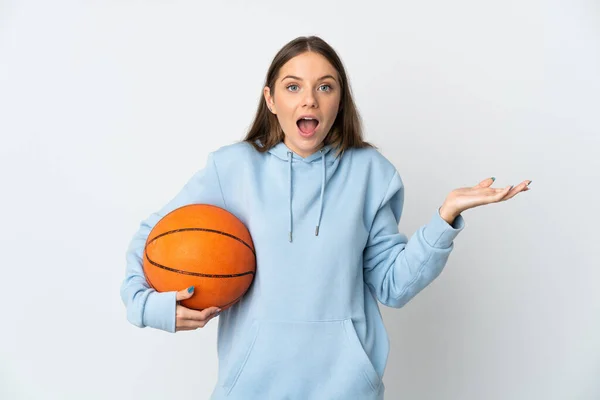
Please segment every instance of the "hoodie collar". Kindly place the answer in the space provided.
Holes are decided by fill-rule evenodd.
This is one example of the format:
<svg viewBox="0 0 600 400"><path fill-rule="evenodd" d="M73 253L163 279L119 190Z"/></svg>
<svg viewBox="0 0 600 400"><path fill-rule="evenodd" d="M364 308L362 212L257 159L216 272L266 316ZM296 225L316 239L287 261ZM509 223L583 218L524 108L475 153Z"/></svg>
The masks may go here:
<svg viewBox="0 0 600 400"><path fill-rule="evenodd" d="M327 163L332 163L335 159L335 153L334 148L330 145L326 145L319 150L310 155L306 157L302 157L294 152L282 141L270 149L269 152L278 158L284 161L288 161L288 153L291 152L292 154L292 159L295 161L301 161L306 163L310 163L321 159L322 156L324 156Z"/></svg>

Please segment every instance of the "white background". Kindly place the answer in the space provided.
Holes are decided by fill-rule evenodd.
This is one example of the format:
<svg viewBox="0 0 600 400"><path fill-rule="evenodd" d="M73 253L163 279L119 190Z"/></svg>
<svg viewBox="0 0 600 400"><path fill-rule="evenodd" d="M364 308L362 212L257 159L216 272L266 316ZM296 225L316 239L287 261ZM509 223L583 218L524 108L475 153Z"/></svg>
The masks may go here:
<svg viewBox="0 0 600 400"><path fill-rule="evenodd" d="M348 71L367 136L397 167L407 188L401 230L410 235L428 219L450 191L495 175L497 188L531 179L531 190L509 201L464 211L466 228L455 241L455 248L442 275L401 310L382 307L392 346L384 380L388 399L467 400L600 399L600 276L597 249L599 239L600 115L600 4L596 1L511 1L439 0L386 2L156 1L0 1L0 249L0 399L207 399L217 378L216 321L197 331L172 334L128 324L118 291L125 272L125 250L140 221L171 199L205 161L208 152L242 139L253 117L268 65L278 49L296 36L318 34L338 51Z"/></svg>

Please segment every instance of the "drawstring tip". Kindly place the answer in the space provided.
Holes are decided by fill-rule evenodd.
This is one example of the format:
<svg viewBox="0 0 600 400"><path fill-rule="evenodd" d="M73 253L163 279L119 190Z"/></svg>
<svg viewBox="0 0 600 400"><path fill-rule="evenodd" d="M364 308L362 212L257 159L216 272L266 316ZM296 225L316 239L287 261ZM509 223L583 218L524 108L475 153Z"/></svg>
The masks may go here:
<svg viewBox="0 0 600 400"><path fill-rule="evenodd" d="M292 232L289 232L289 242L292 242Z"/></svg>
<svg viewBox="0 0 600 400"><path fill-rule="evenodd" d="M319 227L317 224L315 231L315 236L318 236L319 232Z"/></svg>

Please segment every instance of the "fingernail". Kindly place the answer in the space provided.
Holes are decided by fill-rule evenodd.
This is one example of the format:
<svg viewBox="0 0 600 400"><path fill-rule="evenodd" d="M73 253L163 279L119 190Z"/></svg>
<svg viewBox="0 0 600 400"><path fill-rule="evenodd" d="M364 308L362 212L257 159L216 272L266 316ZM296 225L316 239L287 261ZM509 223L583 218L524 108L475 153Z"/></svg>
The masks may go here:
<svg viewBox="0 0 600 400"><path fill-rule="evenodd" d="M491 177L492 181L495 181L496 178L495 177Z"/></svg>
<svg viewBox="0 0 600 400"><path fill-rule="evenodd" d="M526 185L529 186L530 186L532 181L528 181L530 182Z"/></svg>
<svg viewBox="0 0 600 400"><path fill-rule="evenodd" d="M188 293L192 293L194 289L194 286L190 286L188 289Z"/></svg>

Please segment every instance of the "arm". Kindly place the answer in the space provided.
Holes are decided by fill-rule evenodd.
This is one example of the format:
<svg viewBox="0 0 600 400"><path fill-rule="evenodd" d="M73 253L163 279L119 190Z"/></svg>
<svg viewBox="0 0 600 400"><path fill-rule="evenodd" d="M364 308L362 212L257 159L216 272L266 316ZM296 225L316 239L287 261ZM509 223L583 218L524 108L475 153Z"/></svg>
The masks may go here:
<svg viewBox="0 0 600 400"><path fill-rule="evenodd" d="M142 268L143 252L147 238L154 226L168 213L180 207L190 204L211 204L224 207L224 201L213 155L210 154L205 168L197 171L176 196L158 211L153 213L141 223L129 244L126 254L126 275L121 285L120 292L121 298L127 310L127 318L129 322L138 327L150 327L170 332L175 332L176 310L176 291L160 293L151 288L147 282Z"/></svg>
<svg viewBox="0 0 600 400"><path fill-rule="evenodd" d="M434 280L442 271L453 248L453 240L464 227L464 220L460 214L453 218L451 226L440 214L440 209L436 210L429 223L419 228L409 240L404 234L399 233L398 228L404 201L404 187L400 176L395 172L374 218L364 252L364 280L380 302L390 307L399 308L403 306Z"/></svg>

